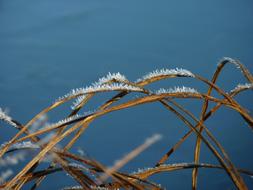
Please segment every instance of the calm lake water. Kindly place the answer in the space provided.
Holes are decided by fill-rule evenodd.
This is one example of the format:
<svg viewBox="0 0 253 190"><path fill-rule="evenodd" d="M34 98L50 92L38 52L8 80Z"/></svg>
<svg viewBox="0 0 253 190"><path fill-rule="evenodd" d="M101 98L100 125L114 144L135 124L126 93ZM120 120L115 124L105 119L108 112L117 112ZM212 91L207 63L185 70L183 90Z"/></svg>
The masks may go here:
<svg viewBox="0 0 253 190"><path fill-rule="evenodd" d="M180 67L201 75L210 78L215 70L218 62L222 57L227 56L240 59L253 73L253 9L253 1L249 0L241 1L236 0L224 1L215 0L209 1L192 0L188 1L162 0L158 1L144 0L118 0L77 0L73 1L61 0L45 0L41 1L25 0L0 0L0 107L9 109L11 116L22 123L25 123L44 108L71 89L88 85L110 72L119 72L127 76L130 80L134 80L155 69ZM163 139L151 147L126 165L121 171L135 171L139 168L152 166L187 130L185 126L158 104L155 103L113 113L103 117L94 122L73 148L73 153L79 147L85 150L88 155L108 166L140 144L148 137L155 133L163 133ZM225 148L235 164L239 167L253 170L252 154L253 134L239 115L231 110L223 108L206 124ZM225 172L214 170L200 169L199 189L235 189ZM168 189L191 189L191 170L185 170L157 175L151 179L161 184ZM230 65L222 73L217 85L228 91L234 88L236 84L246 82L237 69ZM166 163L192 162L195 138L193 135ZM201 92L205 92L207 87L191 79L173 79L150 86L155 89L162 87L167 88L177 85L183 85L196 88ZM73 180L60 173L52 176L42 184L40 189L59 189L67 185L74 185ZM245 92L238 97L238 101L253 112L252 92ZM201 102L197 101L180 101L199 117ZM201 161L208 163L218 163L215 159L204 145L201 154ZM49 115L50 121L55 121L69 111L69 107L64 107ZM4 129L0 136L0 143L9 139L15 132L2 123ZM105 99L99 96L97 101L90 104L84 111L96 109ZM253 178L244 176L249 188L253 188ZM6 169L0 167L0 172Z"/></svg>

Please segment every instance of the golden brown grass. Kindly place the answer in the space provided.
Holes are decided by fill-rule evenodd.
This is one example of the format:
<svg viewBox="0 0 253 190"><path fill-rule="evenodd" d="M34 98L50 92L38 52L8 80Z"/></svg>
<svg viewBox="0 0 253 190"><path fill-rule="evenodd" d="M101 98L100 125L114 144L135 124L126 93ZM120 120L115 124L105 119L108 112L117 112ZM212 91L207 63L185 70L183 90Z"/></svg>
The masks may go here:
<svg viewBox="0 0 253 190"><path fill-rule="evenodd" d="M1 189L21 189L27 183L33 183L32 190L37 189L46 177L53 177L53 173L62 171L67 173L75 179L78 185L75 189L103 189L101 188L114 189L120 188L129 189L163 189L149 180L150 176L163 172L169 172L177 170L192 169L192 189L197 190L198 168L207 168L224 170L230 178L236 188L241 190L248 189L241 174L253 175L253 172L238 168L232 162L222 145L208 129L205 125L205 121L212 118L213 114L221 107L228 107L239 113L251 129L253 128L253 118L247 110L233 98L244 90L253 89L253 77L249 71L237 60L226 58L219 63L215 72L211 80L205 78L196 74L188 73L182 70L178 70L171 72L160 71L134 82L129 81L125 78L115 77L117 75L110 75L110 80L102 80L87 90L77 90L58 100L31 119L27 124L23 125L13 119L7 123L16 126L19 130L8 142L0 148L0 158L4 158L9 153L15 151L20 151L21 147L11 151L11 145L29 140L39 147L39 151L20 171L7 181L0 185ZM139 146L125 157L114 167L108 168L97 161L71 152L71 148L95 119L112 112L152 102L158 102L170 112L174 113L176 118L182 121L189 130L177 143L161 156L159 161L149 168L135 173L124 173L117 170L147 147L147 142ZM173 78L182 77L192 78L201 82L208 86L208 91L205 93L199 93L189 88L179 88L167 90L162 90L156 93L149 90L146 86L157 81ZM78 98L80 99L73 110L64 121L33 131L29 130L39 118L53 110L59 106ZM221 72L226 64L232 64L239 68L247 81L247 85L240 85L231 92L226 92L215 84ZM166 161L191 134L195 134L197 138L194 153L194 163L169 164L165 164ZM75 115L98 93L104 93L108 91L117 91L116 95L109 99L94 112L86 115ZM179 98L188 99L198 99L203 101L201 114L198 119L191 111L174 101ZM216 165L199 162L201 147L201 143L205 144L217 159L220 165ZM124 97L133 92L142 93L141 97L128 100L122 103L118 103L119 100L124 100ZM36 169L47 156L50 155L51 159L48 167L41 170ZM63 148L56 145L62 141L67 139L71 134L72 136ZM212 96L212 91L216 91L223 99ZM217 103L214 107L210 108L209 102ZM47 140L42 140L46 134L50 134ZM95 179L90 176L96 176ZM74 162L76 165L70 164ZM106 179L110 176L110 180ZM205 132L206 136L202 134Z"/></svg>

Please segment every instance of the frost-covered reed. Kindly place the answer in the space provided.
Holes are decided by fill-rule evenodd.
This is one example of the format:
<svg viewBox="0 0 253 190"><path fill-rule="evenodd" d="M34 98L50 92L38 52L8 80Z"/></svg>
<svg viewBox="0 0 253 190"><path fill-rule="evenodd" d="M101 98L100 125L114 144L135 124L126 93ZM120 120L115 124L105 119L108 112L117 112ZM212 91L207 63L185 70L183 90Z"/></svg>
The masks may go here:
<svg viewBox="0 0 253 190"><path fill-rule="evenodd" d="M136 82L138 82L146 80L157 77L164 76L168 76L173 75L185 77L195 77L195 76L191 71L184 69L180 68L176 68L174 69L162 69L153 71L149 73L138 79L137 80Z"/></svg>
<svg viewBox="0 0 253 190"><path fill-rule="evenodd" d="M12 174L8 171L6 173L0 172L0 177L6 179L6 183L0 184L0 188L22 189L26 184L38 187L45 178L49 178L58 172L63 172L75 181L72 186L63 188L64 190L95 189L102 190L113 189L151 189L162 190L163 188L150 180L150 176L165 172L172 172L176 170L192 169L192 189L196 189L198 176L197 168L215 168L222 169L226 172L237 189L247 189L244 183L244 176L239 175L243 173L249 176L253 176L253 172L243 169L238 169L232 162L226 153L225 150L205 124L206 119L210 119L220 107L228 107L241 115L245 122L253 129L253 119L245 105L241 105L234 98L237 94L246 89L253 89L252 81L253 77L249 72L239 61L229 58L223 58L211 79L207 79L201 76L184 69L162 69L151 72L134 82L132 82L123 75L119 73L109 73L94 83L84 88L75 89L57 100L60 102L55 102L51 105L43 110L24 125L13 119L9 116L0 108L0 119L12 125L17 125L19 132L10 139L7 144L3 144L0 148L0 171L6 170L9 166L18 164L21 161L29 157L29 161L24 163L25 165L11 177ZM167 111L175 114L174 122L177 118L180 124L184 123L188 130L170 149L163 152L158 151L156 155L157 162L134 173L124 170L124 166L154 143L161 139L161 134L155 134L151 137L146 139L143 143L135 148L118 160L112 160L113 165L108 167L99 162L100 158L89 158L81 148L73 153L74 145L79 139L87 137L87 129L93 126L91 123L101 117L105 117L110 113L150 103L156 102L160 105L165 107ZM232 90L233 94L227 92L226 97L229 101L216 94L224 95L224 91L220 86L216 85L216 80L211 80L218 77L224 67L229 61L239 67L248 83L244 84L239 84L236 88ZM180 87L162 88L154 92L149 87L152 82L168 79L175 77L194 77L195 80L204 84L211 90L216 92L201 92L201 94L194 88L182 86ZM170 156L184 143L191 134L195 134L197 141L192 142L197 146L192 150L195 156L192 163L166 164ZM181 101L177 102L177 98L187 98L192 97L198 97L200 101L204 103L203 108L208 105L206 112L202 110L199 118L187 108L183 105ZM43 114L55 113L62 104L68 103L74 100L72 108L75 111L69 111L63 119L51 124L46 123L47 119ZM118 91L103 101L105 103L97 102L100 105L96 111L82 114L80 110L83 109L87 110L91 100L100 101L93 95L109 91ZM202 164L198 162L202 146L200 143L204 143L219 163L219 165L207 164ZM28 155L32 151L20 151L27 148L36 148L36 151ZM173 96L169 103L166 101L161 101L169 95ZM120 134L116 130L110 134L114 138ZM129 115L123 115L122 123L128 119ZM111 149L103 150L106 154L110 154ZM156 119L151 114L148 120ZM95 138L100 138L103 134L98 134ZM125 126L119 125L117 129ZM141 95L136 98L135 95ZM152 178L153 181L158 178ZM147 132L143 129L143 133Z"/></svg>
<svg viewBox="0 0 253 190"><path fill-rule="evenodd" d="M75 115L65 118L55 123L51 123L51 124L44 127L45 128L47 129L57 127L55 126L60 126L68 124L74 121L75 120L79 119L85 115L76 114Z"/></svg>
<svg viewBox="0 0 253 190"><path fill-rule="evenodd" d="M97 186L90 186L89 188L92 190L119 190L119 188L109 188ZM63 190L81 190L84 188L81 186L68 186L70 187L65 187L61 189Z"/></svg>
<svg viewBox="0 0 253 190"><path fill-rule="evenodd" d="M82 170L88 172L89 172L89 169L86 167L80 164L76 163L69 163L68 166L73 167L77 169Z"/></svg>
<svg viewBox="0 0 253 190"><path fill-rule="evenodd" d="M107 75L99 79L97 82L93 83L93 86L96 86L105 84L111 81L113 82L115 80L118 82L123 82L123 83L127 81L128 81L126 77L118 72L116 73L110 73L110 71Z"/></svg>
<svg viewBox="0 0 253 190"><path fill-rule="evenodd" d="M92 85L92 87L96 88L97 87L108 83L109 82L116 82L120 83L119 82L123 83L128 81L125 76L119 73L120 72L114 73L110 73L110 71L107 75L101 78L96 82L95 81ZM73 110L75 110L80 103L86 98L86 95L82 95L78 97L74 100L72 107L71 105L71 108Z"/></svg>
<svg viewBox="0 0 253 190"><path fill-rule="evenodd" d="M36 144L34 143L33 143L30 141L24 141L22 142L16 143L11 145L9 148L10 149L23 149L28 148L35 149L40 147Z"/></svg>
<svg viewBox="0 0 253 190"><path fill-rule="evenodd" d="M2 120L7 123L16 128L18 128L17 124L13 122L12 118L8 115L7 114L6 112L1 109L3 108L0 108L0 120Z"/></svg>
<svg viewBox="0 0 253 190"><path fill-rule="evenodd" d="M87 96L86 95L82 95L82 96L77 97L72 104L71 109L74 110L81 104L81 101L82 103Z"/></svg>
<svg viewBox="0 0 253 190"><path fill-rule="evenodd" d="M227 62L234 64L237 68L240 68L240 65L238 61L232 58L228 57L224 57L218 62L218 66L220 63Z"/></svg>
<svg viewBox="0 0 253 190"><path fill-rule="evenodd" d="M82 186L77 185L75 186L70 186L62 188L62 190L82 190L83 189Z"/></svg>
<svg viewBox="0 0 253 190"><path fill-rule="evenodd" d="M57 122L53 123L51 123L51 124L44 127L44 129L48 129L57 127L65 125L71 124L71 123L83 118L96 112L96 110L92 111L89 111L85 112L82 114L76 114L72 116L65 118Z"/></svg>
<svg viewBox="0 0 253 190"><path fill-rule="evenodd" d="M239 90L253 89L253 83L246 83L244 84L238 84L235 88L231 90L231 94L232 93Z"/></svg>
<svg viewBox="0 0 253 190"><path fill-rule="evenodd" d="M57 99L56 101L60 101L67 98L74 97L83 96L87 94L99 92L108 91L126 91L141 92L143 91L142 88L136 86L128 85L130 84L118 83L110 83L112 84L107 84L95 85L89 86L85 88L81 88L73 89L72 91L65 95Z"/></svg>
<svg viewBox="0 0 253 190"><path fill-rule="evenodd" d="M119 190L119 188L111 188L96 186L91 186L89 187L93 190Z"/></svg>
<svg viewBox="0 0 253 190"><path fill-rule="evenodd" d="M159 94L174 93L188 93L195 94L199 94L199 93L196 89L188 87L183 86L181 87L177 87L166 89L162 88L156 91L155 94L159 95Z"/></svg>

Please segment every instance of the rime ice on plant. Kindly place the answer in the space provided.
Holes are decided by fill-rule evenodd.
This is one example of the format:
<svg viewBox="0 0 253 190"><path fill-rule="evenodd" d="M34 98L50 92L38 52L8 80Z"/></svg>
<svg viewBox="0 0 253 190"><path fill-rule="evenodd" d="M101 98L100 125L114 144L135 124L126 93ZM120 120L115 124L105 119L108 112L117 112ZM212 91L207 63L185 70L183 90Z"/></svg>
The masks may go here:
<svg viewBox="0 0 253 190"><path fill-rule="evenodd" d="M110 190L111 188L110 189L105 187L95 186L91 186L89 187L93 190ZM114 188L113 190L120 190L118 188Z"/></svg>
<svg viewBox="0 0 253 190"><path fill-rule="evenodd" d="M160 94L171 93L186 93L199 94L199 93L196 89L188 87L182 86L184 87L177 87L166 89L162 88L155 92L155 94L159 94L158 95Z"/></svg>
<svg viewBox="0 0 253 190"><path fill-rule="evenodd" d="M175 68L177 69L166 69L156 70L145 75L141 78L136 81L137 82L138 82L149 79L156 77L163 76L175 75L179 76L188 77L195 77L195 75L191 72L188 70L180 68Z"/></svg>
<svg viewBox="0 0 253 190"><path fill-rule="evenodd" d="M74 163L69 163L68 166L76 168L80 170L85 170L83 171L89 172L89 169L80 164Z"/></svg>
<svg viewBox="0 0 253 190"><path fill-rule="evenodd" d="M10 149L18 149L31 148L32 149L39 148L39 146L35 144L30 141L22 141L24 142L16 143L10 146Z"/></svg>
<svg viewBox="0 0 253 190"><path fill-rule="evenodd" d="M82 117L82 115L76 114L70 117L68 117L55 123L49 125L44 128L52 128L58 126L65 125L73 121Z"/></svg>
<svg viewBox="0 0 253 190"><path fill-rule="evenodd" d="M81 186L72 186L68 187L65 187L61 190L81 190L84 188ZM95 190L109 190L109 188L97 186L90 186L90 189ZM117 188L111 189L110 187L110 190L120 190Z"/></svg>
<svg viewBox="0 0 253 190"><path fill-rule="evenodd" d="M143 169L139 168L138 169L138 170L131 173L131 175L135 175L147 172L155 168L141 168Z"/></svg>
<svg viewBox="0 0 253 190"><path fill-rule="evenodd" d="M156 167L151 167L141 168L143 169L139 168L138 169L138 170L134 172L132 172L132 175L138 175L138 174L150 172L154 170L168 167L176 167L187 166L190 164L188 163L176 163L174 164L162 164ZM197 165L204 165L200 163L200 164ZM194 164L196 163L191 163Z"/></svg>
<svg viewBox="0 0 253 190"><path fill-rule="evenodd" d="M123 82L127 81L126 77L118 72L119 73L111 73L109 72L106 76L101 78L96 82L91 85L94 86L100 86L109 82L115 80L118 82ZM80 106L80 103L84 100L86 96L84 95L82 96L80 96L74 101L72 107L71 105L71 109L76 109L79 104Z"/></svg>
<svg viewBox="0 0 253 190"><path fill-rule="evenodd" d="M116 73L111 73L109 72L106 76L99 79L97 83L96 81L93 85L94 86L100 85L110 82L108 81L117 80L119 82L123 82L127 81L126 77L118 72Z"/></svg>
<svg viewBox="0 0 253 190"><path fill-rule="evenodd" d="M233 64L238 68L240 68L240 64L238 64L238 62L236 60L229 57L223 57L218 64L218 65L223 62L228 62Z"/></svg>
<svg viewBox="0 0 253 190"><path fill-rule="evenodd" d="M44 128L48 129L64 125L70 124L70 123L82 118L84 118L84 117L92 114L96 111L86 111L88 112L84 112L84 114L76 114L72 116L66 118L55 123L49 125L43 128L46 129Z"/></svg>
<svg viewBox="0 0 253 190"><path fill-rule="evenodd" d="M0 120L2 120L11 125L15 127L15 128L19 128L18 127L16 124L16 123L13 122L11 117L6 114L2 109L1 107L0 110Z"/></svg>
<svg viewBox="0 0 253 190"><path fill-rule="evenodd" d="M240 90L252 89L253 87L253 83L246 83L244 84L239 84L232 90L231 91L232 94L234 92Z"/></svg>
<svg viewBox="0 0 253 190"><path fill-rule="evenodd" d="M92 93L107 91L132 91L139 92L143 91L140 87L134 86L128 84L120 83L114 83L110 84L105 84L89 86L85 88L82 88L74 89L69 93L61 97L56 101L58 101L71 97L76 97L81 96Z"/></svg>
<svg viewBox="0 0 253 190"><path fill-rule="evenodd" d="M86 97L84 94L83 96L81 96L77 97L73 103L73 105L71 107L72 110L75 110L81 103Z"/></svg>
<svg viewBox="0 0 253 190"><path fill-rule="evenodd" d="M96 178L96 176L92 173L90 172L89 168L86 167L80 164L76 163L69 163L68 166L73 167L80 170L84 171L88 173L94 178Z"/></svg>
<svg viewBox="0 0 253 190"><path fill-rule="evenodd" d="M83 189L82 186L68 186L70 187L65 187L61 189L63 190L79 190Z"/></svg>

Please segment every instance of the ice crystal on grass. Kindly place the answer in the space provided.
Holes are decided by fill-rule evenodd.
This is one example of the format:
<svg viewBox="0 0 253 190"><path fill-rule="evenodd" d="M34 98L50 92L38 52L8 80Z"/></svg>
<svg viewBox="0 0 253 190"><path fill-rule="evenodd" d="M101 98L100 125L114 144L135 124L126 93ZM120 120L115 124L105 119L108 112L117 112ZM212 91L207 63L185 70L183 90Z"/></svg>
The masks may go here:
<svg viewBox="0 0 253 190"><path fill-rule="evenodd" d="M82 190L83 189L82 186L72 186L68 187L65 187L61 190ZM95 190L109 190L109 188L97 186L90 186L90 189ZM115 189L110 188L110 190L120 190L117 188L113 188Z"/></svg>
<svg viewBox="0 0 253 190"><path fill-rule="evenodd" d="M177 69L166 69L156 70L145 75L141 78L136 81L137 82L138 82L149 79L156 77L163 76L174 75L186 77L195 77L195 75L191 72L188 70L180 68L175 68Z"/></svg>
<svg viewBox="0 0 253 190"><path fill-rule="evenodd" d="M76 114L70 117L68 117L55 123L53 123L45 127L46 128L51 128L55 127L69 124L74 121L84 116L82 115Z"/></svg>
<svg viewBox="0 0 253 190"><path fill-rule="evenodd" d="M154 169L155 168L148 167L146 168L138 168L137 171L132 172L131 175L135 175L147 172Z"/></svg>
<svg viewBox="0 0 253 190"><path fill-rule="evenodd" d="M118 72L116 73L111 73L109 72L106 76L99 79L97 83L96 81L93 85L95 86L104 84L110 82L108 81L112 81L115 80L119 82L123 82L127 81L126 77Z"/></svg>
<svg viewBox="0 0 253 190"><path fill-rule="evenodd" d="M244 90L253 88L253 83L246 83L244 84L238 84L232 91L231 89L231 93L235 92L236 91L246 89Z"/></svg>
<svg viewBox="0 0 253 190"><path fill-rule="evenodd" d="M110 84L106 84L96 85L89 86L85 88L82 88L74 89L70 92L62 97L58 98L57 102L67 98L77 96L75 97L82 96L83 96L87 94L99 92L108 91L133 91L137 92L144 91L139 87L130 85L122 83L114 83Z"/></svg>
<svg viewBox="0 0 253 190"><path fill-rule="evenodd" d="M196 89L188 87L182 86L184 87L177 87L166 89L162 88L156 91L155 94L159 94L158 95L160 94L171 93L188 93L199 94L199 93Z"/></svg>
<svg viewBox="0 0 253 190"><path fill-rule="evenodd" d="M89 169L80 164L74 163L69 163L68 166L76 168L80 170L85 170L83 171L89 172Z"/></svg>
<svg viewBox="0 0 253 190"><path fill-rule="evenodd" d="M83 117L81 115L77 114L74 115L70 117L68 117L64 119L59 121L55 124L52 125L57 125L58 126L66 124L71 122L77 119Z"/></svg>
<svg viewBox="0 0 253 190"><path fill-rule="evenodd" d="M79 190L83 189L82 186L68 186L70 187L65 187L61 189L63 190Z"/></svg>
<svg viewBox="0 0 253 190"><path fill-rule="evenodd" d="M18 128L16 123L14 123L11 117L6 114L7 113L3 111L1 107L0 109L0 120L2 120L11 125L15 127L16 128Z"/></svg>
<svg viewBox="0 0 253 190"><path fill-rule="evenodd" d="M31 148L32 149L39 148L39 146L35 144L30 141L22 141L24 142L16 143L10 146L10 149L18 149Z"/></svg>
<svg viewBox="0 0 253 190"><path fill-rule="evenodd" d="M112 82L120 82L125 83L123 82L127 81L126 77L118 72L119 73L111 73L109 72L106 76L101 78L96 82L91 85L94 87L94 88L100 86L102 86L111 81ZM80 103L86 98L86 95L82 95L82 96L77 97L75 101L74 101L72 106L71 107L72 110L75 110ZM81 90L86 90L84 89L79 89L76 91ZM115 80L117 81L114 81Z"/></svg>
<svg viewBox="0 0 253 190"><path fill-rule="evenodd" d="M91 186L89 187L93 190L110 190L111 188L110 189L105 187L95 186ZM113 190L120 190L118 188L114 188Z"/></svg>
<svg viewBox="0 0 253 190"><path fill-rule="evenodd" d="M81 102L87 97L84 95L82 96L77 97L75 101L74 101L72 106L71 107L72 110L75 110L77 107L78 106L82 103Z"/></svg>
<svg viewBox="0 0 253 190"><path fill-rule="evenodd" d="M65 187L61 190L82 190L83 189L82 186L72 186L68 187ZM90 189L95 190L109 190L109 188L97 186L90 186ZM110 188L110 190L120 190L117 188L113 188L115 189Z"/></svg>
<svg viewBox="0 0 253 190"><path fill-rule="evenodd" d="M188 166L190 164L195 164L193 163L176 163L174 164L161 164L160 166L154 167L138 168L138 170L133 172L132 171L132 175L137 175L143 173L147 173L152 171L156 169L167 167L177 167L181 166L180 167L184 166ZM201 165L200 163L199 165Z"/></svg>
<svg viewBox="0 0 253 190"><path fill-rule="evenodd" d="M226 61L234 64L237 64L236 60L232 58L228 57L224 57L219 61L222 62Z"/></svg>
<svg viewBox="0 0 253 190"><path fill-rule="evenodd" d="M39 146L35 144L30 141L24 141L22 142L16 143L11 145L8 149L10 150L17 149L23 149L28 148L32 149L39 148ZM0 149L4 148L8 143L9 142L5 142L1 144Z"/></svg>
<svg viewBox="0 0 253 190"><path fill-rule="evenodd" d="M223 57L218 64L218 65L223 62L228 62L233 64L239 69L241 67L238 61L229 57Z"/></svg>
<svg viewBox="0 0 253 190"><path fill-rule="evenodd" d="M86 118L85 117L95 113L97 111L95 110L93 111L89 111L85 112L82 114L76 114L74 115L61 120L55 123L53 123L44 127L44 129L48 129L61 126L65 125L69 125L77 121L77 120L81 120L82 118Z"/></svg>

